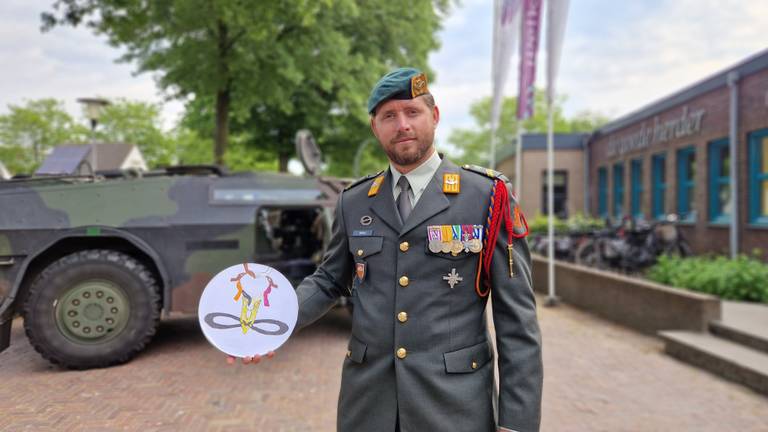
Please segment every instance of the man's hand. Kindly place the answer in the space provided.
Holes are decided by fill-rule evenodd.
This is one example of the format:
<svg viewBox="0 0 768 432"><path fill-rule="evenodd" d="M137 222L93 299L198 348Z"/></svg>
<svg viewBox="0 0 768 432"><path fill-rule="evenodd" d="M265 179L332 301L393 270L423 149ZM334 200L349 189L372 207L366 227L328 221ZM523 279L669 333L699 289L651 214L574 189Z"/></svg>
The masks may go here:
<svg viewBox="0 0 768 432"><path fill-rule="evenodd" d="M242 358L242 364L256 364L260 362L262 356L258 354L252 357L248 356ZM226 359L227 363L231 365L236 363L236 357L228 355ZM270 359L274 357L275 353L274 351L269 351L264 357Z"/></svg>

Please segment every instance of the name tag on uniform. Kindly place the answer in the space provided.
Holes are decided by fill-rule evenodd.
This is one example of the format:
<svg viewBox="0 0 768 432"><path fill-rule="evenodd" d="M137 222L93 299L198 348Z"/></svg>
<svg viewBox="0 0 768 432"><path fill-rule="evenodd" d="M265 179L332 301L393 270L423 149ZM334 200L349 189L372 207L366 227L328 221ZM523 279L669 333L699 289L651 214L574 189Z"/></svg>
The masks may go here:
<svg viewBox="0 0 768 432"><path fill-rule="evenodd" d="M373 230L353 230L352 235L354 237L364 237L373 236Z"/></svg>

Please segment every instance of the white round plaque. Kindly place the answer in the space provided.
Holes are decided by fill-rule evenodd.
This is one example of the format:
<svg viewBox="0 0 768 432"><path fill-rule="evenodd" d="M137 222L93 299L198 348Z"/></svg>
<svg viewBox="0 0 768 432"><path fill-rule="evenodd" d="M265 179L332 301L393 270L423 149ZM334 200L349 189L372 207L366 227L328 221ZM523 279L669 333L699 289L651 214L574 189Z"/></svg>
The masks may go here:
<svg viewBox="0 0 768 432"><path fill-rule="evenodd" d="M263 355L280 347L290 336L295 326L298 314L298 301L293 287L286 277L271 267L253 263L245 263L232 266L220 272L208 283L201 296L198 311L199 322L205 336L210 343L222 352L237 357Z"/></svg>

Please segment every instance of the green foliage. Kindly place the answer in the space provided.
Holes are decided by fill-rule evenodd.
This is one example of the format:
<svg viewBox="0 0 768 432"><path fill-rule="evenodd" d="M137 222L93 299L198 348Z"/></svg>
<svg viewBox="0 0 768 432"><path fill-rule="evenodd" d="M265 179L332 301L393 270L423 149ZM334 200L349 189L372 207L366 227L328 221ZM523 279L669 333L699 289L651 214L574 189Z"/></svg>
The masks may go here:
<svg viewBox="0 0 768 432"><path fill-rule="evenodd" d="M711 294L726 299L768 303L768 265L756 258L742 255L733 260L723 256L711 257L701 257L683 258L667 256L660 257L658 263L648 270L647 277L656 282L667 285Z"/></svg>
<svg viewBox="0 0 768 432"><path fill-rule="evenodd" d="M490 118L492 97L486 97L472 104L470 111L476 125L470 129L455 129L449 137L448 141L458 149L458 154L453 156L462 163L478 164L484 166L488 165L490 153L491 129ZM553 105L553 129L555 133L565 133L590 132L608 121L606 117L595 113L583 112L570 119L565 118L561 108L566 98L560 97ZM517 103L517 97L506 97L502 102L502 110L499 127L496 132L497 152L503 151L504 146L511 146L515 141L518 122L516 117ZM545 133L547 129L546 96L544 91L537 89L535 93L535 100L534 115L522 123L526 133Z"/></svg>
<svg viewBox="0 0 768 432"><path fill-rule="evenodd" d="M50 150L57 145L68 143L77 143L87 141L88 133L88 128L76 122L65 110L62 102L54 99L27 100L23 105L8 105L8 114L0 115L0 159L13 174L32 173L40 164Z"/></svg>
<svg viewBox="0 0 768 432"><path fill-rule="evenodd" d="M555 217L554 224L555 234L559 235L572 233L576 233L595 230L604 228L604 221L586 216L580 213L578 213L566 219L563 219ZM528 221L529 230L531 234L548 234L548 215L537 213L532 220Z"/></svg>
<svg viewBox="0 0 768 432"><path fill-rule="evenodd" d="M159 105L140 101L133 101L125 99L119 99L106 106L99 120L99 125L94 134L94 139L105 142L118 143L127 143L137 145L150 168L175 163L177 145L173 136L163 131Z"/></svg>
<svg viewBox="0 0 768 432"><path fill-rule="evenodd" d="M332 173L350 173L356 146L369 136L365 103L370 87L381 74L395 66L410 65L427 69L427 54L439 46L435 34L449 6L449 0L333 0L239 1L177 0L142 2L119 0L57 0L51 13L43 14L43 29L59 25L86 25L96 33L106 36L110 44L124 48L126 53L120 60L136 62L139 72L154 72L162 88L172 97L190 97L185 126L196 130L200 136L215 138L216 159L223 157L230 128L234 134L243 134L247 148L267 150L283 170L293 152L293 138L299 128L311 129L328 158Z"/></svg>

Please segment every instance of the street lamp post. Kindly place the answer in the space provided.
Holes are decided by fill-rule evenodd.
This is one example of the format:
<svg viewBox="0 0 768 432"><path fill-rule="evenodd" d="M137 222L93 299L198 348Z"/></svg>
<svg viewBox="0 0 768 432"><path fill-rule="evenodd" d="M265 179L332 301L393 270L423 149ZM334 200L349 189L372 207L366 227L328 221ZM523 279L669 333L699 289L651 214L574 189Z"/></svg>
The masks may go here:
<svg viewBox="0 0 768 432"><path fill-rule="evenodd" d="M110 104L108 100L101 98L78 98L77 101L83 105L86 117L89 119L91 128L91 168L93 173L95 173L97 169L96 163L97 159L96 150L97 152L94 136L98 121L102 114L103 114L104 108Z"/></svg>

